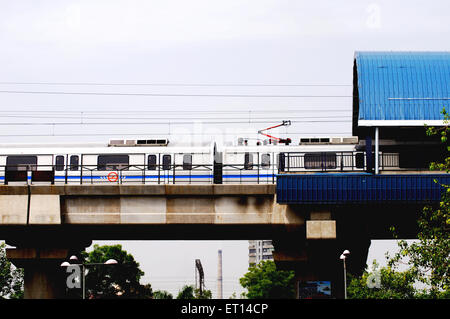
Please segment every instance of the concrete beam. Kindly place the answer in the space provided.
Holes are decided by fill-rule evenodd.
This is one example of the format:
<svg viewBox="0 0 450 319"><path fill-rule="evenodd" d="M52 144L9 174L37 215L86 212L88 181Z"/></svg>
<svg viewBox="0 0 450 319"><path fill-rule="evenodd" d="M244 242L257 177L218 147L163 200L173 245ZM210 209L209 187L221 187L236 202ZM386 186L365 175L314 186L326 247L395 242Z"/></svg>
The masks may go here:
<svg viewBox="0 0 450 319"><path fill-rule="evenodd" d="M60 195L30 195L30 209L29 224L42 224L46 225L53 224L61 224Z"/></svg>
<svg viewBox="0 0 450 319"><path fill-rule="evenodd" d="M166 196L179 195L195 196L202 195L214 196L221 195L275 195L276 191L276 185L270 184L256 184L252 185L230 184L224 184L220 185L214 184L188 185L147 185L137 184L133 185L125 184L120 185L116 184L112 185L98 185L85 184L81 185L29 185L30 194L55 195L62 195L66 196L85 195L93 196L98 195L168 195ZM0 185L0 195L28 195L28 186Z"/></svg>
<svg viewBox="0 0 450 319"><path fill-rule="evenodd" d="M28 201L28 195L0 195L0 223L4 225L27 225Z"/></svg>
<svg viewBox="0 0 450 319"><path fill-rule="evenodd" d="M306 223L306 239L336 239L336 221L332 220L307 220Z"/></svg>

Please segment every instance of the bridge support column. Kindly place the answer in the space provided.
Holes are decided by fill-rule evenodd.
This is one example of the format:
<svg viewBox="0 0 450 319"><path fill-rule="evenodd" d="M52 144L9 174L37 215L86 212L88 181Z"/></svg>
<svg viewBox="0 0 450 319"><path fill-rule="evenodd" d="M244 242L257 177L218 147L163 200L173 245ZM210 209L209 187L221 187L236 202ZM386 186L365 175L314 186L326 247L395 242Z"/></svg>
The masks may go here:
<svg viewBox="0 0 450 319"><path fill-rule="evenodd" d="M87 247L91 241L86 241L85 243L76 245L67 243L67 248L46 248L51 246L38 245L40 247L28 247L32 245L25 245L25 247L7 248L6 253L7 257L16 267L24 269L24 299L57 299L66 298L66 282L68 274L65 267L61 267L61 263L67 260L69 256L82 250L80 247Z"/></svg>
<svg viewBox="0 0 450 319"><path fill-rule="evenodd" d="M346 261L347 271L358 276L364 270L370 241L364 227L354 224L358 220L351 215L344 219L338 210L332 214L324 210L323 212L311 212L304 228L295 232L285 234L281 237L273 240L275 250L273 256L278 269L295 271L295 289L297 298L344 298L344 283L343 264L339 257L345 249L350 250L351 254Z"/></svg>
<svg viewBox="0 0 450 319"><path fill-rule="evenodd" d="M337 244L336 240L307 241L298 236L295 241L290 242L274 240L275 251L273 252L274 260L278 269L285 270L291 270L295 272L295 288L296 298L341 298L341 294L342 286L341 281L342 273L340 265ZM320 289L315 293L311 293L312 286L317 284L326 289L321 293ZM304 295L309 290L310 294Z"/></svg>
<svg viewBox="0 0 450 319"><path fill-rule="evenodd" d="M8 248L6 252L7 256L16 267L24 269L24 299L55 299L64 297L65 291L64 269L59 265L67 258L68 253L68 249L22 248Z"/></svg>

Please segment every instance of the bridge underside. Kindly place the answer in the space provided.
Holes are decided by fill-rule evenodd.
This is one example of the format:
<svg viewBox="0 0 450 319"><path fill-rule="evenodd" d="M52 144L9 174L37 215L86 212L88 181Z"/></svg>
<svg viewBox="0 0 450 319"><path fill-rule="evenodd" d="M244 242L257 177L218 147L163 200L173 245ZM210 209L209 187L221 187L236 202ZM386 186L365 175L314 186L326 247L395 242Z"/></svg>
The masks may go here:
<svg viewBox="0 0 450 319"><path fill-rule="evenodd" d="M216 185L178 186L174 185L142 186L102 186L40 186L20 187L8 186L0 187L0 233L3 240L17 248L8 250L8 256L17 266L25 268L27 284L26 298L52 298L60 295L61 287L52 287L53 273L60 273L59 264L70 255L90 245L92 240L227 240L272 239L275 247L274 258L278 268L295 270L298 282L319 280L332 282L332 297L342 297L342 266L339 256L345 248L352 252L347 264L349 272L356 274L362 272L365 266L371 239L391 239L390 226L396 226L402 238L414 238L416 231L416 219L423 206L417 203L351 204L278 204L274 185ZM47 291L36 289L39 285L47 287Z"/></svg>

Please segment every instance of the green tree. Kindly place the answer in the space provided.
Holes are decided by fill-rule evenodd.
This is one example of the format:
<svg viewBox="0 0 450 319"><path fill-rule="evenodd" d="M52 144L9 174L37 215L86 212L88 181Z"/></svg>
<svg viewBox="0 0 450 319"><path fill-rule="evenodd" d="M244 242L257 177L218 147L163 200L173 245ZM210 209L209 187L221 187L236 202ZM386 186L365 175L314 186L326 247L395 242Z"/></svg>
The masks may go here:
<svg viewBox="0 0 450 319"><path fill-rule="evenodd" d="M177 296L177 299L195 299L194 292L195 288L191 285L186 285L182 287Z"/></svg>
<svg viewBox="0 0 450 319"><path fill-rule="evenodd" d="M167 291L163 290L157 290L153 292L153 299L173 299L173 295Z"/></svg>
<svg viewBox="0 0 450 319"><path fill-rule="evenodd" d="M390 266L380 268L378 264L374 261L371 271L367 270L363 273L361 277L355 277L350 274L348 275L349 283L347 288L348 298L351 299L410 299L416 297L416 290L413 286L415 282L415 277L413 272L407 270L402 272L393 270Z"/></svg>
<svg viewBox="0 0 450 319"><path fill-rule="evenodd" d="M212 292L209 290L203 289L200 294L200 289L195 289L194 292L195 299L211 299L212 297Z"/></svg>
<svg viewBox="0 0 450 319"><path fill-rule="evenodd" d="M398 240L399 251L392 256L387 255L388 266L380 270L381 278L381 289L367 287L366 280L370 273L365 272L361 278L352 278L349 287L349 295L355 298L450 298L450 213L450 185L441 185L443 189L441 200L438 206L425 206L418 220L418 240L410 243L404 240ZM426 127L426 134L430 136L439 136L446 149L442 162L431 162L430 170L445 171L447 174L450 170L450 162L448 140L448 124L449 116L444 108L442 112L444 116L444 125L438 128L432 127ZM413 284L421 282L425 288L414 289ZM408 266L407 270L402 272L398 270L401 264ZM391 230L395 233L395 228Z"/></svg>
<svg viewBox="0 0 450 319"><path fill-rule="evenodd" d="M252 265L247 273L239 280L242 287L246 288L248 292L244 296L249 299L284 299L295 298L294 275L294 271L285 271L277 270L274 262L269 260L267 261L263 261L256 265Z"/></svg>
<svg viewBox="0 0 450 319"><path fill-rule="evenodd" d="M200 289L196 289L191 285L186 285L182 287L177 296L177 299L211 299L212 297L212 292L209 290L203 289L201 295L200 293Z"/></svg>
<svg viewBox="0 0 450 319"><path fill-rule="evenodd" d="M24 291L23 286L23 269L14 268L10 261L6 257L6 246L4 243L0 243L0 299L7 298L15 299L19 299L23 298Z"/></svg>
<svg viewBox="0 0 450 319"><path fill-rule="evenodd" d="M153 292L150 284L144 285L140 284L140 278L145 274L139 267L139 263L135 261L134 257L123 250L121 245L104 246L94 245L94 250L88 253L84 251L82 254L86 263L103 263L109 259L114 259L118 261L118 265L111 265L87 266L88 272L86 276L86 294L87 298L132 298L136 299L147 298L152 298Z"/></svg>
<svg viewBox="0 0 450 319"><path fill-rule="evenodd" d="M438 207L426 206L423 210L418 222L419 231L418 236L418 241L411 243L401 240L397 243L400 249L393 257L388 256L389 266L395 269L400 264L408 264L410 272L414 274L416 280L425 284L425 288L421 291L420 296L423 298L446 298L450 297L450 201L450 185L441 185L444 190ZM428 127L426 133L430 136L436 135L440 136L441 141L446 147L446 152L443 162L433 162L429 165L431 170L445 171L447 174L450 170L450 159L449 154L450 148L447 141L449 116L444 108L442 112L444 116L444 126L438 128L432 127Z"/></svg>

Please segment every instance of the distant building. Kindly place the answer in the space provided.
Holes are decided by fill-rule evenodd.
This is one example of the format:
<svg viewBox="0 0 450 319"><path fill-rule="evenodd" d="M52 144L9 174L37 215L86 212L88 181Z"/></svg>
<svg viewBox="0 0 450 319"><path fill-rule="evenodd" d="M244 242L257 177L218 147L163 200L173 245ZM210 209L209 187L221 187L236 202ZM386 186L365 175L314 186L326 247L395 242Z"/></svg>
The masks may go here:
<svg viewBox="0 0 450 319"><path fill-rule="evenodd" d="M271 240L249 240L249 264L250 266L256 264L257 264L261 261L266 260L273 260L273 257L272 253L274 249L274 247Z"/></svg>

